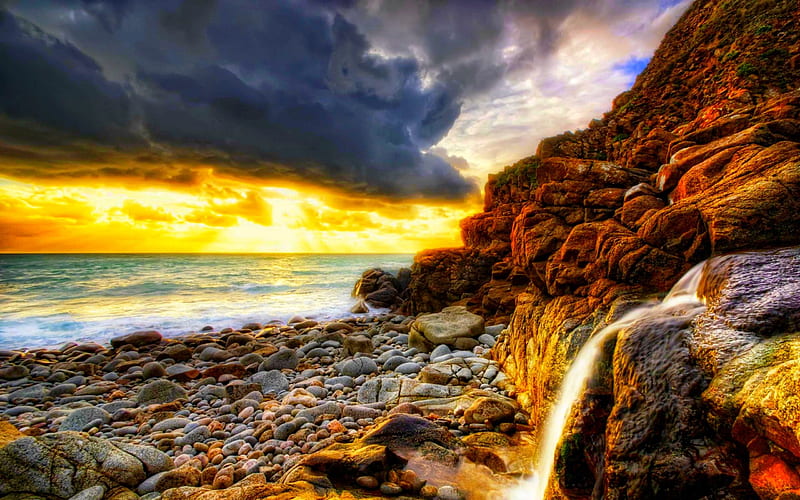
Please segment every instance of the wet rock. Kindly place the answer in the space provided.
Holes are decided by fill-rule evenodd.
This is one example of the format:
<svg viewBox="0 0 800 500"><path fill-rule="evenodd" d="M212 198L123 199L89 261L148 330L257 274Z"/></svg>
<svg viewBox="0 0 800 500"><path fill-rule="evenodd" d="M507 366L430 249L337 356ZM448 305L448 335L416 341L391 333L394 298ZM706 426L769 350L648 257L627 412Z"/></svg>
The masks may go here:
<svg viewBox="0 0 800 500"><path fill-rule="evenodd" d="M138 331L133 333L112 338L110 341L112 347L117 348L127 344L137 347L159 343L163 337L159 332L152 330L146 331Z"/></svg>
<svg viewBox="0 0 800 500"><path fill-rule="evenodd" d="M380 269L376 268L365 271L355 285L352 293L353 297L362 298L368 303L376 307L390 307L396 304L400 301L400 294L404 289L403 284L391 274Z"/></svg>
<svg viewBox="0 0 800 500"><path fill-rule="evenodd" d="M517 406L512 400L497 398L482 397L478 399L465 411L464 416L467 423L482 423L487 422L494 424L504 421L512 421L517 410Z"/></svg>
<svg viewBox="0 0 800 500"><path fill-rule="evenodd" d="M175 365L168 366L165 371L168 378L181 382L186 382L198 378L200 375L200 371L193 367L182 364L173 364Z"/></svg>
<svg viewBox="0 0 800 500"><path fill-rule="evenodd" d="M413 449L425 442L433 442L446 448L450 448L457 445L455 438L445 429L423 418L413 415L395 414L378 426L365 434L362 440L363 444L379 444L393 451Z"/></svg>
<svg viewBox="0 0 800 500"><path fill-rule="evenodd" d="M369 312L369 308L365 300L360 299L351 307L350 312L354 314L363 314Z"/></svg>

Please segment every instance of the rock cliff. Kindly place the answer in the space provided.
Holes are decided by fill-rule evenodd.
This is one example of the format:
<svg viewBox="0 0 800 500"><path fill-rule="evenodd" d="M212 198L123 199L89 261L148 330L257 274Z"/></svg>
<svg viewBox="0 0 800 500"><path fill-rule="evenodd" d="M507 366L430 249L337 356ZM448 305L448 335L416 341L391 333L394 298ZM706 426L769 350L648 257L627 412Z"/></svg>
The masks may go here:
<svg viewBox="0 0 800 500"><path fill-rule="evenodd" d="M535 426L545 417L568 363L588 337L641 299L667 291L694 263L727 252L770 248L800 244L800 30L800 6L794 1L697 0L669 32L632 89L616 98L611 111L582 130L542 140L535 154L488 178L484 211L461 222L464 248L423 251L414 263L407 307L416 314L459 302L492 321L510 324L492 352L515 382L519 401L530 410ZM658 391L687 390L671 402L676 411L646 417L671 418L675 426L662 425L658 433L685 433L707 443L694 457L682 452L683 461L657 462L664 454L639 453L625 425L606 426L625 421L621 394L654 393L625 359L624 346L651 341L628 335L622 347L608 346L606 382L583 400L577 433L561 449L560 493L575 499L604 492L608 498L669 498L677 491L666 486L680 475L688 484L712 483L710 491L686 488L683 495L741 498L751 494L771 499L797 486L787 479L784 486L758 483L779 469L793 479L800 456L766 423L736 425L734 435L724 427L742 421L725 401L736 397L745 381L719 378L727 369L712 359L721 347L670 352L670 362L687 368ZM694 321L694 315L659 327L682 346L686 321ZM769 414L766 388L762 398L748 403L746 414ZM707 410L707 405L726 407L727 419ZM697 417L703 430L679 423ZM637 483L637 491L620 486ZM710 451L725 459L710 460ZM707 387L724 395L708 395ZM691 335L703 337L702 327ZM793 302L783 301L791 313Z"/></svg>

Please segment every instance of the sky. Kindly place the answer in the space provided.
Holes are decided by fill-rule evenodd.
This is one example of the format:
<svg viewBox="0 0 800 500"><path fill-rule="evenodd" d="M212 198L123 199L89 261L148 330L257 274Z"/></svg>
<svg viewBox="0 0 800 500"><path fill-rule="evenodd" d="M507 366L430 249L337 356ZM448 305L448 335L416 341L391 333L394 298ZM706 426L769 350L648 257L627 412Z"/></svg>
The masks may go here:
<svg viewBox="0 0 800 500"><path fill-rule="evenodd" d="M258 252L411 253L425 248L459 246L458 220L480 210L485 176L534 152L541 138L580 128L609 109L613 97L631 86L664 35L688 6L688 0L494 1L278 0L0 0L0 252Z"/></svg>

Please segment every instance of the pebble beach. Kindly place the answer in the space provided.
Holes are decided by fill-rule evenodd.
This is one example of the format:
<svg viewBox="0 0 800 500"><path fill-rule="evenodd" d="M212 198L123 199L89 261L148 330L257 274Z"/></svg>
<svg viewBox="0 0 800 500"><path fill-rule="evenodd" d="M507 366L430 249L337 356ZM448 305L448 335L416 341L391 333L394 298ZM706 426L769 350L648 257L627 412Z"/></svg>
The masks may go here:
<svg viewBox="0 0 800 500"><path fill-rule="evenodd" d="M0 468L10 479L0 481L0 493L20 492L65 498L205 498L244 498L256 490L261 498L401 497L416 498L498 498L497 491L529 467L518 451L526 449L527 416L519 410L505 376L489 353L504 325L485 326L481 318L458 307L417 318L398 314L360 315L323 323L296 316L285 323L249 324L236 328L208 328L181 337L165 338L157 331L141 331L111 339L110 345L71 342L57 349L0 350ZM56 457L71 456L61 466L72 473L70 481L26 472L49 469ZM466 481L484 477L486 487L471 494ZM99 459L120 454L117 473ZM236 486L242 494L230 497ZM12 458L25 455L22 464Z"/></svg>

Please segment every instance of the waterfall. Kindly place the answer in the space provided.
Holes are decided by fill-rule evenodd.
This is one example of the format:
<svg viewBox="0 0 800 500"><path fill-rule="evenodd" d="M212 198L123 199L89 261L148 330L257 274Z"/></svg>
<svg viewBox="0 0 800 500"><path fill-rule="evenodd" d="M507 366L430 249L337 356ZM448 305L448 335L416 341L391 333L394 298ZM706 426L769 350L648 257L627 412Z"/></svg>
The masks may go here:
<svg viewBox="0 0 800 500"><path fill-rule="evenodd" d="M603 344L619 332L644 317L661 314L676 306L693 303L700 303L697 292L706 264L701 263L696 265L681 278L661 302L637 307L593 335L578 352L565 375L556 402L551 409L539 436L539 441L534 472L530 478L511 491L508 500L544 500L555 460L555 453L575 402L579 399L599 357Z"/></svg>

